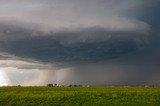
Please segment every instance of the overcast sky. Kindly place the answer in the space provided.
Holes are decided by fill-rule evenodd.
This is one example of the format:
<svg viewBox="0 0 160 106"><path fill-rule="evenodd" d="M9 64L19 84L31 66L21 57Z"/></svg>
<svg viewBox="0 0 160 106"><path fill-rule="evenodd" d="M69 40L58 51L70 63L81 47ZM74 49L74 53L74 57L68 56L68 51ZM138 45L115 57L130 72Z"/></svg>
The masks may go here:
<svg viewBox="0 0 160 106"><path fill-rule="evenodd" d="M130 85L158 83L160 80L158 77L160 74L159 70L160 56L159 42L160 34L159 27L160 29L160 23L159 21L160 17L159 13L160 9L160 0L0 0L0 81L0 85L45 85L49 83L55 83L67 85L68 84L97 85L120 85L124 84Z"/></svg>

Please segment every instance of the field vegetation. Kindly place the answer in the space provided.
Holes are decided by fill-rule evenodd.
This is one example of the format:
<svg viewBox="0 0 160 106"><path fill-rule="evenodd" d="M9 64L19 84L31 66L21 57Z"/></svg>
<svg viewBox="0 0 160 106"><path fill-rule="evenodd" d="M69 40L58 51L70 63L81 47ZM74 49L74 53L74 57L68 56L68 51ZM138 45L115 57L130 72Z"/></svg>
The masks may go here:
<svg viewBox="0 0 160 106"><path fill-rule="evenodd" d="M0 87L0 106L160 106L160 88L158 87Z"/></svg>

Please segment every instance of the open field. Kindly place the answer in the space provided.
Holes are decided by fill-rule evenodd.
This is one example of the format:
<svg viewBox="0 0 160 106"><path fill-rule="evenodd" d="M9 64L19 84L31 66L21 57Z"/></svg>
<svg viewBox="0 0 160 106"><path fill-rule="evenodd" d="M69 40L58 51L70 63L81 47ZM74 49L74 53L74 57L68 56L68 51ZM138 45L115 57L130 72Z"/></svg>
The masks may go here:
<svg viewBox="0 0 160 106"><path fill-rule="evenodd" d="M125 106L160 106L160 88L158 87L0 87L0 106L51 106L65 106L114 106Z"/></svg>

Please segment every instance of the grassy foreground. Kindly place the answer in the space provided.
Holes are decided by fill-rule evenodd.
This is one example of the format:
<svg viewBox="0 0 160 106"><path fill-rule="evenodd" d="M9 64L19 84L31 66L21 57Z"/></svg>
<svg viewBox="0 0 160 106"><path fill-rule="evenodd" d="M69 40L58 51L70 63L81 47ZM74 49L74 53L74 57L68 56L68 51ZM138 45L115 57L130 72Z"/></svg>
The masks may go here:
<svg viewBox="0 0 160 106"><path fill-rule="evenodd" d="M160 88L156 87L0 87L0 106L160 106Z"/></svg>

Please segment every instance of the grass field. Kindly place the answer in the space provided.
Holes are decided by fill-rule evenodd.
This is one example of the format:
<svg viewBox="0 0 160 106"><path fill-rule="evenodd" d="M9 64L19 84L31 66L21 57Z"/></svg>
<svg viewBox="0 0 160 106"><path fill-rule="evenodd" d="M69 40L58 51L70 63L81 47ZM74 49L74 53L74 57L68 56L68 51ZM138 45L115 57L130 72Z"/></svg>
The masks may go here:
<svg viewBox="0 0 160 106"><path fill-rule="evenodd" d="M160 88L158 87L0 87L0 106L160 106Z"/></svg>

